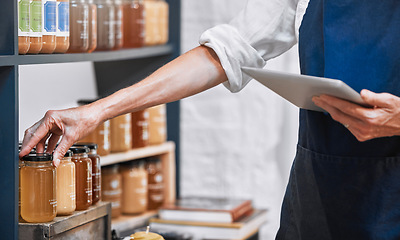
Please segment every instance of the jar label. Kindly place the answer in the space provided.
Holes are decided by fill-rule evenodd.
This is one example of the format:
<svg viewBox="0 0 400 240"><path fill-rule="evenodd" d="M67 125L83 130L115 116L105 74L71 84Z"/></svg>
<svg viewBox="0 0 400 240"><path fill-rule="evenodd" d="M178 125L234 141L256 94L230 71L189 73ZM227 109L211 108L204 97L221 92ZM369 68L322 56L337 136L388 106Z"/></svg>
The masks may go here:
<svg viewBox="0 0 400 240"><path fill-rule="evenodd" d="M48 35L55 35L56 33L56 7L57 5L55 1L53 0L51 1L44 1L43 4L43 34Z"/></svg>
<svg viewBox="0 0 400 240"><path fill-rule="evenodd" d="M67 2L58 2L57 5L57 28L56 33L57 31L57 36L64 36L68 37L69 35L69 3Z"/></svg>
<svg viewBox="0 0 400 240"><path fill-rule="evenodd" d="M18 3L18 36L29 36L29 0L20 0Z"/></svg>
<svg viewBox="0 0 400 240"><path fill-rule="evenodd" d="M41 36L42 30L42 2L40 1L32 1L30 4L30 36L39 37Z"/></svg>

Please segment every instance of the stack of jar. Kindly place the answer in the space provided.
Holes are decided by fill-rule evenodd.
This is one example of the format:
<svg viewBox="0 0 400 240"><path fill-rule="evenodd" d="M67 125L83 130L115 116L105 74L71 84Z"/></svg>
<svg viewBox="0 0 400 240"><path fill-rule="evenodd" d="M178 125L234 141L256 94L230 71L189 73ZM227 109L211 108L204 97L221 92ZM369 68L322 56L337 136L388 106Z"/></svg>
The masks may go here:
<svg viewBox="0 0 400 240"><path fill-rule="evenodd" d="M18 0L18 40L19 54L56 53L86 53L86 52L115 50L123 48L134 48L153 45L164 44L168 42L168 29L169 7L165 0L42 0Z"/></svg>
<svg viewBox="0 0 400 240"><path fill-rule="evenodd" d="M32 152L24 157L20 163L20 214L23 220L27 222L48 222L53 220L56 215L70 215L76 210L86 210L101 199L101 176L100 159L96 152L97 146L94 144L81 144L71 147L65 155L57 169L52 165L53 155L46 153L38 153Z"/></svg>
<svg viewBox="0 0 400 240"><path fill-rule="evenodd" d="M98 144L98 153L102 156L109 154L111 152L115 153L118 152L125 152L132 149L145 147L151 145L163 144L167 140L166 119L166 105L162 104L151 108L128 114L125 114L112 119L101 124L91 133L87 136L78 142L92 142ZM80 100L78 103L82 105L89 104L94 101L90 100Z"/></svg>
<svg viewBox="0 0 400 240"><path fill-rule="evenodd" d="M114 218L120 216L121 214L141 214L148 210L156 210L164 203L164 187L161 163L160 158L151 158L149 159L135 160L130 162L103 167L102 172L102 200L107 201L112 203L112 217Z"/></svg>

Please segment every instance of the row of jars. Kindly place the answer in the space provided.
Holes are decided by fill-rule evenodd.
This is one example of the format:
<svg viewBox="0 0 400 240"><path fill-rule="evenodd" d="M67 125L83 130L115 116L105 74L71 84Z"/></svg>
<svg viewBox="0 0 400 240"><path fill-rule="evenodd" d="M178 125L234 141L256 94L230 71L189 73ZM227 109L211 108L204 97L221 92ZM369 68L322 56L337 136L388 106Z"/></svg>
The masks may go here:
<svg viewBox="0 0 400 240"><path fill-rule="evenodd" d="M56 215L70 215L76 210L86 210L93 204L97 203L101 198L101 175L100 158L96 151L98 146L95 144L76 144L67 151L58 168L55 168L52 163L53 158L52 154L44 153L37 153L33 151L29 154L23 157L19 164L20 170L19 176L20 180L20 215L25 222L48 222L53 220Z"/></svg>
<svg viewBox="0 0 400 240"><path fill-rule="evenodd" d="M114 218L120 216L121 214L141 214L148 210L157 210L164 202L164 183L160 158L149 158L142 160L135 160L130 162L108 166L102 168L102 200L105 201L111 202L112 206L112 217Z"/></svg>
<svg viewBox="0 0 400 240"><path fill-rule="evenodd" d="M18 0L18 40L19 54L56 53L82 53L86 52L114 50L122 48L133 48L161 44L165 44L168 40L168 27L169 7L165 0Z"/></svg>
<svg viewBox="0 0 400 240"><path fill-rule="evenodd" d="M98 144L98 153L102 156L109 154L111 152L124 152L136 148L147 147L145 146L160 144L165 142L167 138L166 121L166 105L164 104L135 112L119 116L101 124L91 133L79 142L92 142ZM87 104L92 101L80 101L81 104Z"/></svg>

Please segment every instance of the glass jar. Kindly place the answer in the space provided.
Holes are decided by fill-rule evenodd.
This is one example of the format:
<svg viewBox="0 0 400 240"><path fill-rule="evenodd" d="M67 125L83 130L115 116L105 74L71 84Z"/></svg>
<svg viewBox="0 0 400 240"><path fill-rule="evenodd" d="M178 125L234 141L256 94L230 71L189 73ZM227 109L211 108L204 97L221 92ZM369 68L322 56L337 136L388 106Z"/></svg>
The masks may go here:
<svg viewBox="0 0 400 240"><path fill-rule="evenodd" d="M70 0L70 44L69 48L67 52L72 53L78 53L87 52L89 45L89 5L83 0Z"/></svg>
<svg viewBox="0 0 400 240"><path fill-rule="evenodd" d="M131 118L132 118L131 123L132 121L132 148L136 148L145 147L148 145L149 135L148 131L149 119L149 113L147 109L143 110L132 113Z"/></svg>
<svg viewBox="0 0 400 240"><path fill-rule="evenodd" d="M166 106L167 105L163 104L148 109L149 113L149 144L151 145L160 144L165 142L167 138L166 114Z"/></svg>
<svg viewBox="0 0 400 240"><path fill-rule="evenodd" d="M19 54L25 54L28 52L30 44L29 31L29 11L30 7L29 0L18 0L18 44Z"/></svg>
<svg viewBox="0 0 400 240"><path fill-rule="evenodd" d="M53 158L51 154L43 153L37 153L35 154L31 153L23 157L24 165L21 169L21 215L24 220L28 222L48 222L53 220L56 215L56 207L57 203L56 198L56 170L52 163Z"/></svg>
<svg viewBox="0 0 400 240"><path fill-rule="evenodd" d="M152 157L154 158L149 158L146 163L146 168L148 175L148 210L155 210L159 208L163 205L164 199L164 185L163 178L162 165L160 159L157 157Z"/></svg>
<svg viewBox="0 0 400 240"><path fill-rule="evenodd" d="M72 151L68 150L63 159L61 159L60 164L57 169L57 215L68 215L72 214L75 210L76 206L76 182L75 184L76 179L75 164L71 161L72 157Z"/></svg>
<svg viewBox="0 0 400 240"><path fill-rule="evenodd" d="M168 42L169 36L169 7L168 3L164 0L158 0L159 4L160 11L159 15L158 24L159 22L160 39L159 44L164 44Z"/></svg>
<svg viewBox="0 0 400 240"><path fill-rule="evenodd" d="M25 161L19 160L19 218L20 222L22 218L21 215L21 168L25 165L24 162Z"/></svg>
<svg viewBox="0 0 400 240"><path fill-rule="evenodd" d="M148 179L147 172L144 166L144 161L134 160L123 165L121 173L122 175L122 194L121 209L122 213L127 214L139 214L145 212L147 208L147 193Z"/></svg>
<svg viewBox="0 0 400 240"><path fill-rule="evenodd" d="M111 152L122 152L130 150L132 145L131 128L131 114L125 114L114 118L110 120L111 122Z"/></svg>
<svg viewBox="0 0 400 240"><path fill-rule="evenodd" d="M143 0L124 0L123 5L124 24L123 25L123 48L136 48L144 46L145 36L145 22L144 18L145 14Z"/></svg>
<svg viewBox="0 0 400 240"><path fill-rule="evenodd" d="M112 2L114 6L115 11L114 16L114 23L115 39L115 43L114 50L117 50L122 48L123 44L123 28L124 20L123 9L122 0L113 0Z"/></svg>
<svg viewBox="0 0 400 240"><path fill-rule="evenodd" d="M56 53L65 53L69 48L69 40L70 42L69 34L70 36L69 28L70 18L69 20L70 15L69 10L69 0L57 0L57 19L56 40L56 47L54 51Z"/></svg>
<svg viewBox="0 0 400 240"><path fill-rule="evenodd" d="M102 187L102 201L111 202L112 212L112 218L115 218L121 215L121 205L122 183L122 177L119 171L119 165L115 164L116 165L106 166L101 169L102 175L101 183Z"/></svg>
<svg viewBox="0 0 400 240"><path fill-rule="evenodd" d="M92 166L92 204L94 204L98 202L101 198L101 170L100 157L97 153L97 151L98 145L94 143L77 143L73 145L76 146L84 146L89 148L89 151L88 156L91 160Z"/></svg>
<svg viewBox="0 0 400 240"><path fill-rule="evenodd" d="M40 53L44 53L49 54L53 53L56 47L56 9L57 5L56 0L42 0L43 7L42 28L42 40L43 44Z"/></svg>
<svg viewBox="0 0 400 240"><path fill-rule="evenodd" d="M91 160L88 156L89 151L88 147L74 146L69 149L73 152L72 160L75 164L76 174L76 210L85 210L89 208L92 204L92 167Z"/></svg>
<svg viewBox="0 0 400 240"><path fill-rule="evenodd" d="M96 49L97 45L97 8L93 0L88 0L89 12L89 21L88 25L89 31L89 43L88 52L90 53L94 51Z"/></svg>
<svg viewBox="0 0 400 240"><path fill-rule="evenodd" d="M97 7L97 41L97 46L96 50L100 51L111 50L115 47L115 27L114 23L115 15L115 8L111 1L112 0L94 0Z"/></svg>
<svg viewBox="0 0 400 240"><path fill-rule="evenodd" d="M42 0L31 0L30 5L30 15L29 19L30 25L30 30L29 34L30 40L30 45L29 49L27 53L32 54L36 54L40 52L42 48L43 43L42 40Z"/></svg>

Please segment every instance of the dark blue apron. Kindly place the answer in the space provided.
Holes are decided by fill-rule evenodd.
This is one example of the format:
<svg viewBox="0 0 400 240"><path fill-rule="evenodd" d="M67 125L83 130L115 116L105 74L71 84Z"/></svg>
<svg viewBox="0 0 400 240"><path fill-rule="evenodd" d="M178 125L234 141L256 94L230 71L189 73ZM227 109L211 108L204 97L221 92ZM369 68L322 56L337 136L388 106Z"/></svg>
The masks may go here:
<svg viewBox="0 0 400 240"><path fill-rule="evenodd" d="M400 137L386 137L360 143L345 127L335 121L327 114L312 111L300 110L300 121L299 140L296 157L294 161L282 208L281 225L276 238L281 239L305 240L334 239L400 239ZM302 74L341 79L357 91L368 89L375 92L387 92L400 96L400 0L311 0L300 28L299 47L300 63Z"/></svg>

